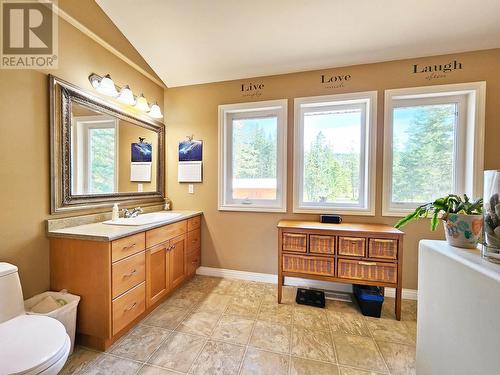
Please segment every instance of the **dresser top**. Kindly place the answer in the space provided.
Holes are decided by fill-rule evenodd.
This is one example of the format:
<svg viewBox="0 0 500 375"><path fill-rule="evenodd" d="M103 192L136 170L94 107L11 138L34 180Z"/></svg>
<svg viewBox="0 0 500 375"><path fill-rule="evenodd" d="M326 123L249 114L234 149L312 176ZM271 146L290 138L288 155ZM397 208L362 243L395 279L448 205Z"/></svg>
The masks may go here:
<svg viewBox="0 0 500 375"><path fill-rule="evenodd" d="M282 220L278 223L278 228L313 230L328 230L348 232L382 233L398 235L404 234L405 233L391 226L383 224L352 223L333 224L310 221Z"/></svg>

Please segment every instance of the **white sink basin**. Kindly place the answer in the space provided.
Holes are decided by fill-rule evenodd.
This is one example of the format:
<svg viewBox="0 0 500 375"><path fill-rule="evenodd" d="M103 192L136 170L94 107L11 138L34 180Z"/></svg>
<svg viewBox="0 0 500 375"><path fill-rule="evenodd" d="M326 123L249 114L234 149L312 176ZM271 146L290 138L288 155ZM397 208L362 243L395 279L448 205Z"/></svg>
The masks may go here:
<svg viewBox="0 0 500 375"><path fill-rule="evenodd" d="M141 214L135 217L131 218L120 218L114 221L110 220L102 222L104 224L113 225L136 226L151 224L162 222L174 219L182 215L181 213L163 212L154 212L152 213Z"/></svg>

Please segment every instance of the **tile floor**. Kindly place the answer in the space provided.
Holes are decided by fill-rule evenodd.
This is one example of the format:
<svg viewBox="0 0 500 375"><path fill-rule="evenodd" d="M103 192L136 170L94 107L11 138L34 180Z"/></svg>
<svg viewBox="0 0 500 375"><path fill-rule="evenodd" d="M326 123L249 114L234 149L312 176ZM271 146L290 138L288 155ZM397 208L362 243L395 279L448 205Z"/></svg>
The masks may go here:
<svg viewBox="0 0 500 375"><path fill-rule="evenodd" d="M416 306L416 301L403 301L403 321L397 322L394 316L394 299L386 299L381 320L362 316L356 304L327 300L327 308L320 309L294 304L296 288L284 287L284 304L277 305L275 285L261 283L196 276L149 315L136 327L104 353L77 346L61 374L137 374L160 375L189 374L322 375L405 374L415 374Z"/></svg>

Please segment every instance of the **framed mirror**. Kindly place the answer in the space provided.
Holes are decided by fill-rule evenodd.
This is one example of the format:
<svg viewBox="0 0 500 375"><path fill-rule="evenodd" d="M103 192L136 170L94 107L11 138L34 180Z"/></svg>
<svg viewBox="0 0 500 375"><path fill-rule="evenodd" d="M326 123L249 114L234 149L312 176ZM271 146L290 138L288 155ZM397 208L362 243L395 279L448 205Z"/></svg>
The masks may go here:
<svg viewBox="0 0 500 375"><path fill-rule="evenodd" d="M165 129L163 124L124 106L106 101L54 76L49 76L50 84L51 160L51 213L70 211L95 212L107 210L115 203L122 203L128 205L144 205L164 201L164 158L165 152L164 147Z"/></svg>

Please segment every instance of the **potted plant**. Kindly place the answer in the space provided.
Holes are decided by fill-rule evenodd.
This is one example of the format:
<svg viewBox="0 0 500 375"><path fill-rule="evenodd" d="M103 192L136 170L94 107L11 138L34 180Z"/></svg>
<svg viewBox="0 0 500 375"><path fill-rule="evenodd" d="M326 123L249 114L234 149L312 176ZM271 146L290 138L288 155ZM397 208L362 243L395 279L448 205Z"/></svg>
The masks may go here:
<svg viewBox="0 0 500 375"><path fill-rule="evenodd" d="M440 219L443 221L446 239L450 245L465 248L476 248L481 235L483 220L482 212L483 202L482 198L471 201L468 196L464 194L463 198L457 195L452 194L437 199L433 202L424 204L418 207L411 213L399 221L394 227L400 228L413 220L424 218L431 218L431 230L435 231L438 225Z"/></svg>

